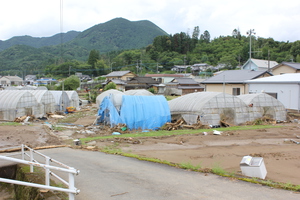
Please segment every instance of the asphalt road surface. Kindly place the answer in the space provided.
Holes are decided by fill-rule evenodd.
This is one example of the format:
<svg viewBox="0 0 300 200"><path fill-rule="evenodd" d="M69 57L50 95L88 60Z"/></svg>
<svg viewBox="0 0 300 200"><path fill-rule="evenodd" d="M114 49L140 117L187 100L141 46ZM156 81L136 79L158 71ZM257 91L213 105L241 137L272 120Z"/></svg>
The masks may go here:
<svg viewBox="0 0 300 200"><path fill-rule="evenodd" d="M193 172L164 165L115 155L111 155L99 152L78 150L67 148L58 148L54 149L41 150L42 153L70 166L80 170L80 174L75 177L75 185L81 192L74 198L77 200L169 200L174 200L225 199L227 200L256 199L262 200L267 199L285 199L293 200L300 199L300 194L289 191L269 188L269 187L230 179L210 174L209 173L206 177L204 173Z"/></svg>
<svg viewBox="0 0 300 200"><path fill-rule="evenodd" d="M232 200L237 199L269 199L300 199L300 194L289 191L274 189L268 187L230 179L210 174L206 176L202 173L192 172L156 163L148 162L116 155L111 155L98 152L76 150L68 148L42 150L41 152L55 159L75 168L80 170L80 174L75 177L76 188L80 189L80 193L75 198L79 200L106 200L110 199L123 200L163 200L161 199L180 200L217 199L228 199Z"/></svg>

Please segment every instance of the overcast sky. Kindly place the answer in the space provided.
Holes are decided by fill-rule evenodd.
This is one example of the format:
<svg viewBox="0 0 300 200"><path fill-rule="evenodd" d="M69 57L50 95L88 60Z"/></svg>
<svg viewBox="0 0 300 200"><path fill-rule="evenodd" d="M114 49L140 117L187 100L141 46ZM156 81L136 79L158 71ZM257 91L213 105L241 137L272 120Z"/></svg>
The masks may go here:
<svg viewBox="0 0 300 200"><path fill-rule="evenodd" d="M122 17L131 21L148 20L154 23L170 34L185 32L192 33L195 26L199 26L201 34L208 29L212 39L216 37L230 35L235 28L240 30L241 34L246 35L247 30L255 29L256 36L266 38L271 37L277 41L289 41L293 42L300 39L300 0L286 0L282 1L266 0L254 0L250 1L236 0L127 0L109 0L105 1L99 0L4 0L0 4L0 40L6 40L14 36L18 36L29 35L35 37L47 37L61 32L67 32L71 30L79 31L83 31L97 24L106 22L117 17ZM63 10L61 19L61 3ZM61 21L63 25L61 28Z"/></svg>

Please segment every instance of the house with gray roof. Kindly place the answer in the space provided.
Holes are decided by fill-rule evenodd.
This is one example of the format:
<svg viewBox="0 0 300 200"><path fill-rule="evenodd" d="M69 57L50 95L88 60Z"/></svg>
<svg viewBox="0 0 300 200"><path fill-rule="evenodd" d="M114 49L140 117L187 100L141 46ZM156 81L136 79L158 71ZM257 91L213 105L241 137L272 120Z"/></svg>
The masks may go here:
<svg viewBox="0 0 300 200"><path fill-rule="evenodd" d="M247 70L262 71L266 71L271 69L275 66L279 64L275 61L272 61L256 59L250 59L240 68L243 70Z"/></svg>
<svg viewBox="0 0 300 200"><path fill-rule="evenodd" d="M288 73L300 73L300 63L288 62L281 62L283 63L279 64L272 68L272 74L275 75L280 75Z"/></svg>
<svg viewBox="0 0 300 200"><path fill-rule="evenodd" d="M126 90L137 89L147 89L151 88L156 85L159 85L159 81L157 81L150 77L133 77L132 79L127 81L125 87Z"/></svg>
<svg viewBox="0 0 300 200"><path fill-rule="evenodd" d="M17 76L4 76L0 78L0 83L1 85L6 87L8 86L12 86L17 85L15 86L23 85L23 79Z"/></svg>
<svg viewBox="0 0 300 200"><path fill-rule="evenodd" d="M131 79L132 78L137 76L137 75L128 70L129 71L114 71L110 73L105 76L107 81L110 80L116 79L120 79L126 81Z"/></svg>
<svg viewBox="0 0 300 200"><path fill-rule="evenodd" d="M210 92L221 92L230 94L235 95L248 94L248 87L245 81L249 80L258 79L260 78L272 76L271 72L266 71L262 71L242 70L227 70L205 80L205 81L201 82L205 87L205 91Z"/></svg>
<svg viewBox="0 0 300 200"><path fill-rule="evenodd" d="M200 83L191 78L174 78L173 80L168 83L166 83L165 95L183 95L191 93L204 91L204 87L200 85Z"/></svg>

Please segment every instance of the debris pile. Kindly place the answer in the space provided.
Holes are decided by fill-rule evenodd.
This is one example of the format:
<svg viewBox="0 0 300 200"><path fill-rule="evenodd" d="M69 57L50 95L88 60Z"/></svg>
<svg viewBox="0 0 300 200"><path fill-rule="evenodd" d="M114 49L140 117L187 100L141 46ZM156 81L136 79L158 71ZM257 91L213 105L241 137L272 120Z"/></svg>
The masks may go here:
<svg viewBox="0 0 300 200"><path fill-rule="evenodd" d="M165 123L165 125L161 127L162 130L166 130L171 131L171 130L188 129L209 129L210 127L206 125L203 125L199 119L196 124L188 125L183 118L180 118L180 119L173 123L169 122Z"/></svg>
<svg viewBox="0 0 300 200"><path fill-rule="evenodd" d="M15 118L14 122L19 122L17 123L26 122L32 121L36 118L32 115L26 115L24 116Z"/></svg>

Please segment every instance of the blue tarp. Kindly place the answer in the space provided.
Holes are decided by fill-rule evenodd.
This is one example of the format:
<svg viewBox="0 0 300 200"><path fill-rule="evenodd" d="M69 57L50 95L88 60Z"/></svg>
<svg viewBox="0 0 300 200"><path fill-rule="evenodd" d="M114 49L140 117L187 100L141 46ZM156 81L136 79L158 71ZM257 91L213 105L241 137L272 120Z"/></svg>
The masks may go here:
<svg viewBox="0 0 300 200"><path fill-rule="evenodd" d="M148 130L146 129L154 130L159 128L167 122L171 122L171 118L169 106L164 96L138 96L122 95L122 103L121 108L119 113L112 103L111 97L105 97L100 105L98 113L100 117L98 122L102 122L110 124L112 127L120 123L126 124L127 128L131 129L137 129Z"/></svg>

